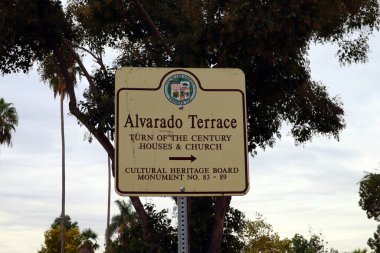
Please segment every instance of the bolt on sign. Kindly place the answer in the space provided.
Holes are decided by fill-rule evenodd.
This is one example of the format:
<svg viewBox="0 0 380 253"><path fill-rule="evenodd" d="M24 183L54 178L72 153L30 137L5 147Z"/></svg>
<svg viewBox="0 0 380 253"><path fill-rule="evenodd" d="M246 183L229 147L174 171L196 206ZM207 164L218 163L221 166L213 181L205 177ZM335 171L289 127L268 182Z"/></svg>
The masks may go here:
<svg viewBox="0 0 380 253"><path fill-rule="evenodd" d="M116 74L116 189L120 195L173 196L207 196L244 195L249 189L248 164L245 82L244 73L238 69L209 69L193 68L181 69L159 68L120 68Z"/></svg>

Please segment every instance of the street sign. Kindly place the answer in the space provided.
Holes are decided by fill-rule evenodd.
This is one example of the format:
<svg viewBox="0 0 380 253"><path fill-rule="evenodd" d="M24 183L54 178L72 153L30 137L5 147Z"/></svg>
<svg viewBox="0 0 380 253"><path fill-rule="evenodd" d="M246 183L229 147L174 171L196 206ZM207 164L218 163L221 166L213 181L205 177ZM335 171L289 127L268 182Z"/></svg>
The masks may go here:
<svg viewBox="0 0 380 253"><path fill-rule="evenodd" d="M195 68L183 69L155 68L120 68L116 74L116 190L120 195L175 196L207 196L242 195L246 193L249 187L248 170L246 120L245 81L244 73L238 69L199 69Z"/></svg>

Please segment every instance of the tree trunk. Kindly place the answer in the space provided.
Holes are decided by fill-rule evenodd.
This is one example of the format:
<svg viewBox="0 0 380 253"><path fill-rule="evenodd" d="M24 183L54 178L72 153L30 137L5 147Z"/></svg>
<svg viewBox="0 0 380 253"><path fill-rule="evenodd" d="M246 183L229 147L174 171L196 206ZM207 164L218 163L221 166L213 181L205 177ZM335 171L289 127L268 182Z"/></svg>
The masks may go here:
<svg viewBox="0 0 380 253"><path fill-rule="evenodd" d="M105 238L105 252L108 253L109 249L110 239L109 229L110 221L110 211L111 193L111 160L109 156L107 156L108 164L108 192L107 211L107 222ZM107 136L109 139L109 133L108 131Z"/></svg>
<svg viewBox="0 0 380 253"><path fill-rule="evenodd" d="M210 243L208 253L219 253L221 252L221 248L223 235L223 231L224 219L229 207L231 200L231 196L227 196L229 197L217 197L215 207L214 223L211 242Z"/></svg>
<svg viewBox="0 0 380 253"><path fill-rule="evenodd" d="M61 128L61 137L62 151L61 149L62 155L62 190L61 209L61 253L65 253L65 146L64 125L64 116L63 105L64 95L62 92L60 95L60 108Z"/></svg>
<svg viewBox="0 0 380 253"><path fill-rule="evenodd" d="M149 25L152 29L155 35L162 43L165 50L172 59L174 59L172 50L170 48L166 41L163 37L161 33L156 26L150 16L145 9L139 0L134 0L135 4L137 5L139 10L148 23Z"/></svg>
<svg viewBox="0 0 380 253"><path fill-rule="evenodd" d="M139 197L136 197L130 196L131 201L140 220L142 225L143 236L145 240L147 245L151 246L151 252L156 252L155 250L157 246L155 240L155 238L152 225L141 201Z"/></svg>
<svg viewBox="0 0 380 253"><path fill-rule="evenodd" d="M79 253L95 253L94 249L92 247L88 246L85 245L85 246L80 247L79 249Z"/></svg>

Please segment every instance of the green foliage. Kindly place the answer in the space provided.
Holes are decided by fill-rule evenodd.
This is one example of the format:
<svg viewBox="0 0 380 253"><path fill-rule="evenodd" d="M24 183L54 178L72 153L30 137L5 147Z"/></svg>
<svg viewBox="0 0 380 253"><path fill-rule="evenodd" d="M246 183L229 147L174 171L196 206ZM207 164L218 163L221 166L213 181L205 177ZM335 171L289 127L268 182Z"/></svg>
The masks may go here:
<svg viewBox="0 0 380 253"><path fill-rule="evenodd" d="M110 230L112 237L111 248L111 252L151 252L149 247L146 245L142 236L142 230L140 222L136 214L132 209L131 204L128 202L118 200L114 203L118 206L120 213L114 216L110 226ZM177 252L177 230L172 227L172 221L167 216L169 211L165 210L157 212L154 205L146 203L145 208L149 216L154 232L156 239L156 248L154 253L164 253ZM201 198L205 201L204 210L199 217L197 216L190 220L190 244L191 252L196 253L207 252L208 243L211 240L212 226L213 218L208 209L211 202L205 198ZM224 223L224 232L222 246L222 253L241 253L244 245L243 238L244 220L244 216L238 209L230 208Z"/></svg>
<svg viewBox="0 0 380 253"><path fill-rule="evenodd" d="M291 251L289 252L300 253L338 253L338 251L334 249L327 246L327 242L324 239L322 234L315 234L310 232L310 239L308 240L301 235L300 234L296 234L292 239L292 244Z"/></svg>
<svg viewBox="0 0 380 253"><path fill-rule="evenodd" d="M361 179L359 189L359 195L360 197L359 204L362 209L366 211L368 218L373 218L378 221L380 221L380 174L376 173L366 173L366 175Z"/></svg>
<svg viewBox="0 0 380 253"><path fill-rule="evenodd" d="M163 209L159 213L154 209L154 205L149 203L145 205L145 209L150 219L150 221L153 226L153 231L155 231L156 240L157 246L155 251L164 253L177 252L177 240L176 236L177 234L177 230L173 228L171 224L171 219L167 218L168 210Z"/></svg>
<svg viewBox="0 0 380 253"><path fill-rule="evenodd" d="M118 61L120 65L146 66L239 67L245 72L247 82L249 149L253 150L257 147L271 146L280 135L281 122L288 122L292 126L291 133L298 144L309 140L316 134L337 137L344 126L342 105L337 97L330 98L324 85L311 80L307 51L311 42L322 42L335 41L341 43L340 59L349 62L365 61L366 49L366 34L379 26L378 16L379 10L377 1L291 1L169 1L144 1L145 7L166 39L168 45L173 48L173 57L168 56L160 42L148 28L144 26L144 20L138 22L140 31L120 44L123 52ZM134 7L132 3L125 11L124 23L128 24L130 20L140 21L139 17L128 11ZM353 36L354 32L363 33L358 39L354 38L351 44L346 36Z"/></svg>
<svg viewBox="0 0 380 253"><path fill-rule="evenodd" d="M369 238L367 242L368 246L372 249L374 253L380 253L380 225L378 225L377 228L376 232L374 233L373 238Z"/></svg>
<svg viewBox="0 0 380 253"><path fill-rule="evenodd" d="M114 104L115 96L114 98L115 69L108 68L104 69L98 69L94 74L94 82L97 89L97 94L92 93L91 90L87 89L85 90L83 95L86 101L80 101L80 110L87 116L89 121L92 125L96 127L97 131L101 133L105 133L109 132L111 140L115 139L114 138L115 125Z"/></svg>
<svg viewBox="0 0 380 253"><path fill-rule="evenodd" d="M111 242L110 248L113 253L126 251L127 248L132 252L137 252L136 250L139 248L143 249L144 245L142 238L142 233L138 218L135 213L132 209L131 204L124 201L118 200L115 202L119 209L120 214L113 216L109 229L110 229L110 235L115 238Z"/></svg>
<svg viewBox="0 0 380 253"><path fill-rule="evenodd" d="M0 2L1 30L0 69L2 73L28 71L35 61L44 62L52 53L56 55L66 41L79 52L88 53L100 67L93 70L97 85L98 94L87 91L80 111L87 113L87 119L82 118L101 133L113 128L113 112L112 105L113 91L109 89L115 67L121 66L232 67L240 68L245 72L247 86L248 132L249 151L272 146L280 135L281 126L285 121L291 125L291 133L298 144L308 141L316 134L337 137L344 126L342 103L337 97L330 97L324 85L311 80L309 62L307 53L310 43L336 42L339 46L338 57L342 63L366 62L368 49L367 41L370 34L379 28L379 4L377 0L291 1L247 1L187 0L183 1L167 0L161 1L143 0L145 10L150 16L165 42L159 39L134 1L72 0L65 11L59 0L24 1L6 0ZM102 56L107 46L118 50L116 65L109 68L103 64ZM167 45L171 52L166 51L163 44ZM100 107L108 110L96 112Z"/></svg>
<svg viewBox="0 0 380 253"><path fill-rule="evenodd" d="M119 209L120 214L113 216L110 226L110 231L112 239L110 247L110 251L114 253L129 252L133 253L150 252L152 251L144 241L142 228L139 220L136 214L132 209L131 204L128 202L118 200L115 202ZM153 205L147 204L145 207L149 217L155 233L157 245L155 253L164 253L176 252L176 231L171 225L171 221L167 216L167 211L163 210L159 212L155 211Z"/></svg>
<svg viewBox="0 0 380 253"><path fill-rule="evenodd" d="M18 124L18 115L16 110L12 103L8 103L2 98L0 98L0 144L7 144L9 147L12 143L12 134L15 130L15 128Z"/></svg>
<svg viewBox="0 0 380 253"><path fill-rule="evenodd" d="M0 43L2 46L0 49L0 69L2 73L8 73L20 71L27 72L32 66L35 60L41 61L52 51L60 47L64 37L71 40L74 38L70 20L66 19L65 14L62 8L61 1L55 0L21 1L15 0L5 0L0 2L0 15L1 19L0 28Z"/></svg>
<svg viewBox="0 0 380 253"><path fill-rule="evenodd" d="M363 249L357 248L359 249L356 249L350 253L367 253L367 249Z"/></svg>
<svg viewBox="0 0 380 253"><path fill-rule="evenodd" d="M69 215L65 215L65 229L69 230L70 229L74 228L78 228L78 223L74 221L74 222L71 221L71 217ZM61 223L61 218L60 216L56 218L55 219L51 225L52 230L53 229L57 229L56 228L60 227Z"/></svg>
<svg viewBox="0 0 380 253"><path fill-rule="evenodd" d="M67 95L66 83L63 76L62 76L60 68L60 64L57 59L53 54L49 54L41 61L38 70L42 80L47 83L48 83L54 94L54 98L58 94L64 97ZM63 48L56 49L64 56L62 58L65 62L65 66L68 66L68 73L72 81L73 79L75 84L76 80L75 75L80 71L75 65L75 61L69 54L65 53Z"/></svg>
<svg viewBox="0 0 380 253"><path fill-rule="evenodd" d="M216 199L213 197L204 197L200 198L190 198L190 218L189 222L190 246L191 252L198 253L208 252L209 244L212 238L212 231L215 220L214 216L215 210L215 203ZM240 253L244 246L243 236L244 228L244 214L240 211L231 207L230 207L226 214L223 226L222 248L221 246L222 253Z"/></svg>
<svg viewBox="0 0 380 253"><path fill-rule="evenodd" d="M225 217L224 225L223 229L222 248L222 253L239 253L243 251L244 245L244 238L245 218L244 214L240 211L234 208L230 207Z"/></svg>
<svg viewBox="0 0 380 253"><path fill-rule="evenodd" d="M88 252L92 250L95 250L99 248L99 246L97 243L97 235L95 232L88 228L88 229L83 230L81 234L81 245L79 246L79 250L84 249Z"/></svg>
<svg viewBox="0 0 380 253"><path fill-rule="evenodd" d="M308 239L299 234L295 234L292 239L285 238L281 239L277 233L273 231L273 228L259 213L255 220L247 220L245 230L245 242L244 253L255 253L259 252L264 253L271 253L275 252L284 253L338 253L338 251L327 246L327 242L323 238L323 234L315 234L310 232L310 238Z"/></svg>
<svg viewBox="0 0 380 253"><path fill-rule="evenodd" d="M295 234L293 238L292 239L293 251L294 249L295 253L305 253L308 248L308 244L309 244L306 238L299 234Z"/></svg>
<svg viewBox="0 0 380 253"><path fill-rule="evenodd" d="M215 205L215 200L209 196L205 198L190 198L190 216L189 225L190 243L190 249L196 253L207 252L208 248L208 244L211 240L213 223L213 216Z"/></svg>

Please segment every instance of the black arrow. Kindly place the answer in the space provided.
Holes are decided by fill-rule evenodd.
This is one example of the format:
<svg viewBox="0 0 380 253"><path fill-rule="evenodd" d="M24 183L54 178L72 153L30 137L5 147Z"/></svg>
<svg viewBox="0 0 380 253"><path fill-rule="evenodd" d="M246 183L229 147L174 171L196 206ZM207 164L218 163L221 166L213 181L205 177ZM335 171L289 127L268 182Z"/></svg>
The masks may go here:
<svg viewBox="0 0 380 253"><path fill-rule="evenodd" d="M192 162L197 159L197 158L192 155L189 157L169 157L169 160L190 160Z"/></svg>

